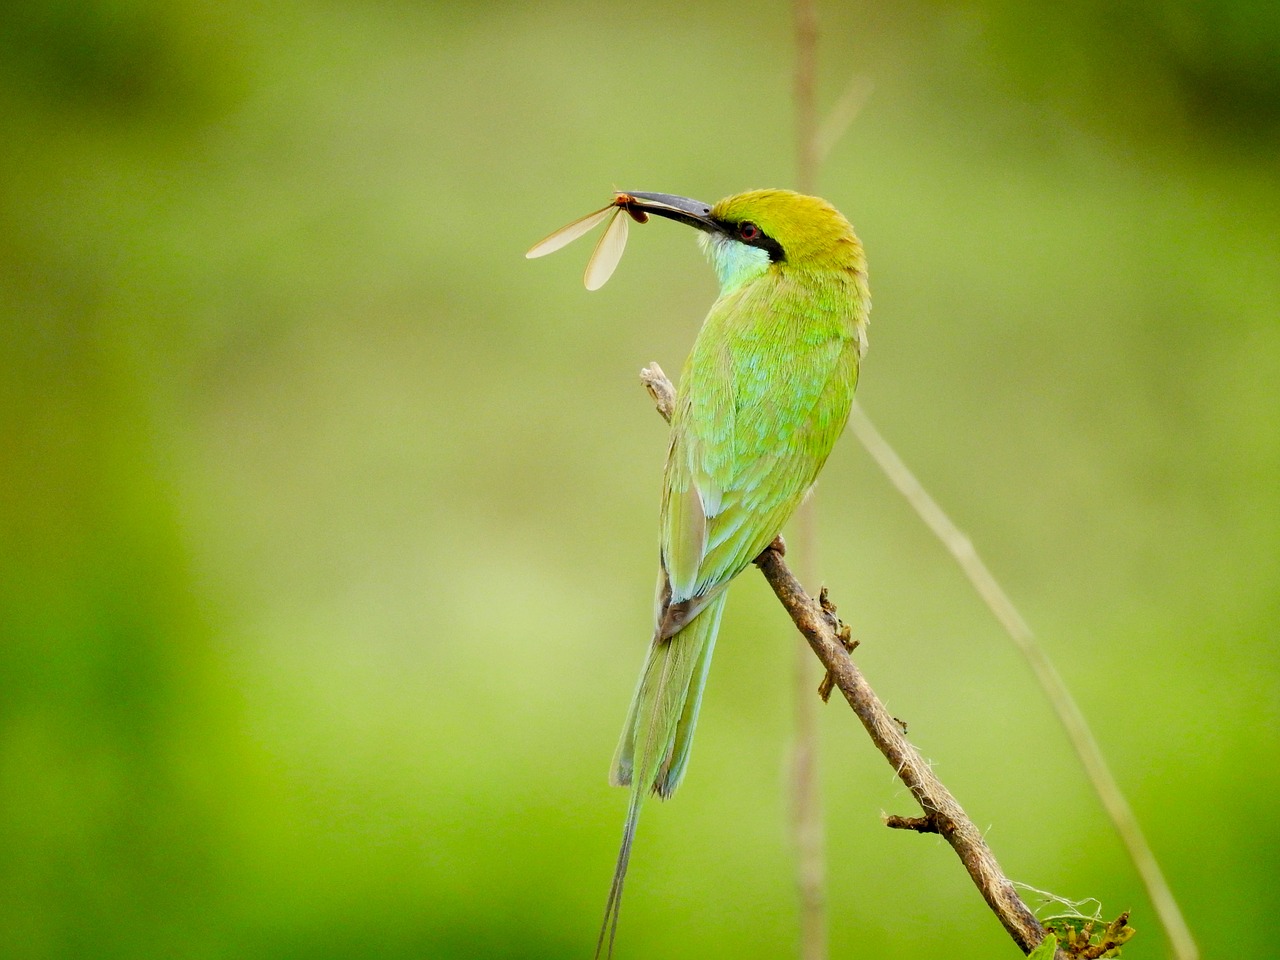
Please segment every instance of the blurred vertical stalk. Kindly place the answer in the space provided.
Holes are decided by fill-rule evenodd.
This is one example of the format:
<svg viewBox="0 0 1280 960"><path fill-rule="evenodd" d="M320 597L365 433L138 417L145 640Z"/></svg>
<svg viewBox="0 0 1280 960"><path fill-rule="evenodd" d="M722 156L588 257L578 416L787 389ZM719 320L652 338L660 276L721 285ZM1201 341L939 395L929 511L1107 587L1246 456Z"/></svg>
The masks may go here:
<svg viewBox="0 0 1280 960"><path fill-rule="evenodd" d="M792 839L795 846L801 960L827 960L827 942L825 839L818 768L816 673L812 656L803 637L796 636L794 644L793 691L795 729L790 765ZM818 22L815 0L794 0L793 7L796 52L794 91L796 162L796 189L808 194L814 191L819 155L815 86L817 57ZM816 498L812 492L797 512L792 553L801 580L810 591L818 588L818 570Z"/></svg>
<svg viewBox="0 0 1280 960"><path fill-rule="evenodd" d="M796 50L796 61L793 90L795 114L796 162L796 187L801 192L811 192L815 186L818 162L818 133L815 89L817 56L818 26L816 6L813 0L794 0L793 8Z"/></svg>
<svg viewBox="0 0 1280 960"><path fill-rule="evenodd" d="M827 940L825 836L818 767L818 698L816 688L820 678L807 642L802 635L794 646L793 662L794 736L790 761L792 833L796 856L796 878L799 901L801 960L827 960ZM817 522L814 495L810 496L797 513L793 548L799 577L808 590L818 590Z"/></svg>

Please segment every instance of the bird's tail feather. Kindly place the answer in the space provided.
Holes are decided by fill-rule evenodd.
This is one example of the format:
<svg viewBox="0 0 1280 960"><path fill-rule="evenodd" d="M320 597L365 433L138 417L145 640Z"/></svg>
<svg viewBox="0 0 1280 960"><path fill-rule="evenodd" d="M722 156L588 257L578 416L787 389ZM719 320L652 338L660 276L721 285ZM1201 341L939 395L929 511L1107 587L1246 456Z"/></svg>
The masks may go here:
<svg viewBox="0 0 1280 960"><path fill-rule="evenodd" d="M687 765L693 734L726 595L721 593L675 636L652 642L613 762L610 783L630 786L630 795L623 837L595 955L611 957L626 872L643 799L651 790L664 798L672 794L681 781Z"/></svg>
<svg viewBox="0 0 1280 960"><path fill-rule="evenodd" d="M599 960L603 951L605 958L611 958L617 927L623 888L639 814L643 791L632 788L622 841L606 906L606 911L599 935L594 957Z"/></svg>

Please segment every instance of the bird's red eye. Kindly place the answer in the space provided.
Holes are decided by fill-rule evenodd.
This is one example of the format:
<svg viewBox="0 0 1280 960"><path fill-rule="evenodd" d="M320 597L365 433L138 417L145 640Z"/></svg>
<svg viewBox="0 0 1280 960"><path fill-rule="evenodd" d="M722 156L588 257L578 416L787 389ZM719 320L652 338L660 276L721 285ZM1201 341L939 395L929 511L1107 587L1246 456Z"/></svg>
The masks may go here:
<svg viewBox="0 0 1280 960"><path fill-rule="evenodd" d="M748 220L740 224L738 231L740 237L743 241L750 242L756 240L761 236L761 232L758 226Z"/></svg>

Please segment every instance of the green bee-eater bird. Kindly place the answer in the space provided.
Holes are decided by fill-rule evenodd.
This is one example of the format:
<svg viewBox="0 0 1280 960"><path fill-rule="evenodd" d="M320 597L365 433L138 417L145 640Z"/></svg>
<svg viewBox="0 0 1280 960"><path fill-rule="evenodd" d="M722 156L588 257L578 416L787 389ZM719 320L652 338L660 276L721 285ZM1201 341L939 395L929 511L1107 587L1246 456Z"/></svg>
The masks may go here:
<svg viewBox="0 0 1280 960"><path fill-rule="evenodd" d="M669 798L685 774L702 695L729 584L770 544L810 489L848 418L863 354L870 306L864 251L848 220L824 200L783 190L757 190L728 197L712 205L664 194L618 193L612 220L588 267L587 286L602 284L621 255L627 214L643 223L651 213L695 227L721 287L687 360L677 390L663 482L660 522L660 570L653 636L613 762L610 783L631 787L624 832L596 953L612 952L623 885L642 801L650 791ZM575 222L534 248L533 255L549 252L607 218L607 208Z"/></svg>

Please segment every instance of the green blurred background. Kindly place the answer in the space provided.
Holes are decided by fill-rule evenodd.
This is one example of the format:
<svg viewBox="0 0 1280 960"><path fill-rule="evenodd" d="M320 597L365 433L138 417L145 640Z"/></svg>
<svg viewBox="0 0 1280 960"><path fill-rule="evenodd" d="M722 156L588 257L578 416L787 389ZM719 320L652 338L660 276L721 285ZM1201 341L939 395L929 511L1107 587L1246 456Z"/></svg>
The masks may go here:
<svg viewBox="0 0 1280 960"><path fill-rule="evenodd" d="M579 283L589 244L531 264L521 254L534 240L627 187L714 198L749 187L793 184L790 9L767 3L456 4L70 1L4 5L0 37L0 957L385 958L586 957L594 944L625 805L604 775L648 636L664 429L635 378L650 359L677 372L715 288L688 232L663 223L640 229L610 286L589 296ZM1074 688L1158 852L1208 958L1269 957L1280 903L1280 699L1280 389L1280 4L1247 0L1127 0L1060 5L976 2L821 5L820 104L832 104L852 74L873 85L862 112L824 165L818 190L851 216L869 251L876 308L860 396L869 413L989 559ZM820 503L824 578L863 642L858 660L1018 881L1134 914L1133 959L1169 955L1148 901L1031 677L955 568L849 436L827 464ZM734 589L687 784L674 802L645 811L618 957L794 957L797 928L782 776L790 723L790 624L753 573ZM834 958L999 957L1017 954L943 843L884 830L879 815L915 808L840 703L821 711Z"/></svg>

